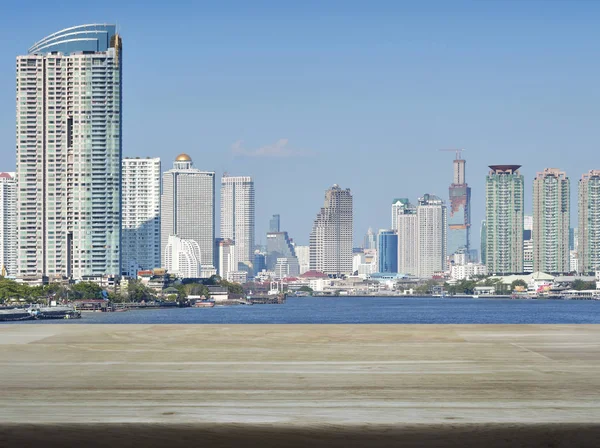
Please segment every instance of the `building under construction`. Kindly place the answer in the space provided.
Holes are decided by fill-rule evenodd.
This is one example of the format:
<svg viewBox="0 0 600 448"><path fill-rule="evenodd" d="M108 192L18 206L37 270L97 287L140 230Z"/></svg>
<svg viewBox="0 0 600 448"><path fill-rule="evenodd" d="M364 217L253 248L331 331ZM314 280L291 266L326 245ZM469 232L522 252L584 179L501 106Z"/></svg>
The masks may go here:
<svg viewBox="0 0 600 448"><path fill-rule="evenodd" d="M451 255L458 252L464 252L468 254L470 250L470 229L471 223L470 212L471 188L467 185L465 177L465 169L466 161L461 156L462 149L457 150L451 150L456 152L456 157L453 163L453 181L449 188L449 196L450 206L448 212L448 223L447 254Z"/></svg>

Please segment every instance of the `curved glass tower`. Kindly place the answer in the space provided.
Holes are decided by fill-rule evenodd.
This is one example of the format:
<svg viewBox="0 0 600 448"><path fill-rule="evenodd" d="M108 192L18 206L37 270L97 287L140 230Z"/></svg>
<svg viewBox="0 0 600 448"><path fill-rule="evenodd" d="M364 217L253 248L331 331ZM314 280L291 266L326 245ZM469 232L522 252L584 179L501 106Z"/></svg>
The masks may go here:
<svg viewBox="0 0 600 448"><path fill-rule="evenodd" d="M34 281L48 276L50 280L64 278L83 279L120 273L121 250L120 246L121 226L122 57L121 40L114 25L91 24L69 28L49 35L32 46L27 55L17 56L17 145L17 175L19 187L18 216L18 277Z"/></svg>

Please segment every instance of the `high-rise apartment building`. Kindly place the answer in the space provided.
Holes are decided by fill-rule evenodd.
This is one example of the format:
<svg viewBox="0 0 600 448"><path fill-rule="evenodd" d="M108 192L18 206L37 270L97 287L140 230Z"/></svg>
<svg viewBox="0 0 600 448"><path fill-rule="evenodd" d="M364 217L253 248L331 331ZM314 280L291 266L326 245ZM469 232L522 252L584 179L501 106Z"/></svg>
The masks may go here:
<svg viewBox="0 0 600 448"><path fill-rule="evenodd" d="M280 215L278 214L274 214L270 220L269 223L269 232L280 232Z"/></svg>
<svg viewBox="0 0 600 448"><path fill-rule="evenodd" d="M342 189L336 184L326 191L324 205L315 219L310 237L310 269L337 276L352 274L353 221L353 200L350 189Z"/></svg>
<svg viewBox="0 0 600 448"><path fill-rule="evenodd" d="M378 260L378 271L382 273L398 273L398 234L393 230L380 230L378 234L378 246L377 250Z"/></svg>
<svg viewBox="0 0 600 448"><path fill-rule="evenodd" d="M534 273L534 259L533 236L533 215L524 215L523 247L523 273Z"/></svg>
<svg viewBox="0 0 600 448"><path fill-rule="evenodd" d="M419 233L418 229L417 208L406 199L400 199L402 206L397 209L395 221L398 238L398 272L403 274L418 275L418 237Z"/></svg>
<svg viewBox="0 0 600 448"><path fill-rule="evenodd" d="M17 186L14 172L4 172L0 174L0 270L1 276L13 277L16 275L17 265Z"/></svg>
<svg viewBox="0 0 600 448"><path fill-rule="evenodd" d="M184 239L174 235L170 235L166 244L164 252L165 267L169 273L181 278L202 278L201 251L199 244L194 239Z"/></svg>
<svg viewBox="0 0 600 448"><path fill-rule="evenodd" d="M176 158L172 169L163 173L163 189L161 197L161 244L162 262L166 267L164 252L170 236L175 235L182 239L195 240L199 246L203 272L208 272L215 269L214 251L215 241L215 173L201 170L194 168L192 160L188 154L180 154Z"/></svg>
<svg viewBox="0 0 600 448"><path fill-rule="evenodd" d="M235 244L237 260L240 264L243 271L252 268L254 254L255 228L255 194L254 183L251 177L245 176L234 177L224 176L221 182L221 225L220 227L221 237L233 240Z"/></svg>
<svg viewBox="0 0 600 448"><path fill-rule="evenodd" d="M161 266L161 233L160 229L161 175L161 163L159 158L136 158L123 158L122 166L122 274L132 278L137 278L137 271L153 269Z"/></svg>
<svg viewBox="0 0 600 448"><path fill-rule="evenodd" d="M570 181L565 172L552 168L547 168L542 172L537 173L533 183L533 272L565 273L570 272L569 238L570 220Z"/></svg>
<svg viewBox="0 0 600 448"><path fill-rule="evenodd" d="M295 246L295 252L298 260L299 266L299 273L300 275L310 270L310 246Z"/></svg>
<svg viewBox="0 0 600 448"><path fill-rule="evenodd" d="M121 271L121 155L122 43L114 25L93 24L73 27L51 34L33 45L26 55L16 57L17 88L16 101L17 117L16 121L17 179L18 188L17 215L18 226L17 277L31 281L47 276L51 279L70 277L78 279L85 276L118 275Z"/></svg>
<svg viewBox="0 0 600 448"><path fill-rule="evenodd" d="M591 170L587 173L583 174L579 182L578 200L579 204L578 240L577 249L578 262L577 264L578 272L586 274L600 270L600 170Z"/></svg>
<svg viewBox="0 0 600 448"><path fill-rule="evenodd" d="M447 254L453 254L461 251L469 253L470 248L470 231L471 223L470 212L471 188L466 184L465 171L466 161L460 155L458 150L456 158L453 162L453 181L449 188L450 207L448 217L448 233Z"/></svg>
<svg viewBox="0 0 600 448"><path fill-rule="evenodd" d="M228 280L230 273L238 271L238 262L236 256L235 246L233 240L219 238L217 241L217 255L218 261L217 266L217 274L223 279Z"/></svg>
<svg viewBox="0 0 600 448"><path fill-rule="evenodd" d="M486 257L484 261L490 274L498 274L502 275L523 272L523 229L524 197L524 179L518 170L521 165L492 165L486 179L486 245L485 249Z"/></svg>
<svg viewBox="0 0 600 448"><path fill-rule="evenodd" d="M421 278L431 278L435 272L445 272L446 264L447 230L447 211L443 200L436 196L428 194L426 194L418 200L417 213L417 220L418 242L417 250L418 270L417 275Z"/></svg>

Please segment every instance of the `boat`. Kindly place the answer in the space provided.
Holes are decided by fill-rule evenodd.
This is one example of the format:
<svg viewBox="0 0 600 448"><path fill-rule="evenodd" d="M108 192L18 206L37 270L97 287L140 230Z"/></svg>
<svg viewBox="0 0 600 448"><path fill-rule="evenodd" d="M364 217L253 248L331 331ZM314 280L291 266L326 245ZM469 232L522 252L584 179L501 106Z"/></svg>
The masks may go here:
<svg viewBox="0 0 600 448"><path fill-rule="evenodd" d="M74 319L81 318L81 312L74 307L70 306L56 306L54 307L46 307L32 308L30 312L34 317L36 319Z"/></svg>
<svg viewBox="0 0 600 448"><path fill-rule="evenodd" d="M0 310L0 322L13 321L19 321L32 320L36 318L31 314L29 310L25 309L20 309L14 308L12 309L6 309Z"/></svg>
<svg viewBox="0 0 600 448"><path fill-rule="evenodd" d="M198 308L211 308L215 306L215 302L213 301L198 301L194 303L193 307Z"/></svg>

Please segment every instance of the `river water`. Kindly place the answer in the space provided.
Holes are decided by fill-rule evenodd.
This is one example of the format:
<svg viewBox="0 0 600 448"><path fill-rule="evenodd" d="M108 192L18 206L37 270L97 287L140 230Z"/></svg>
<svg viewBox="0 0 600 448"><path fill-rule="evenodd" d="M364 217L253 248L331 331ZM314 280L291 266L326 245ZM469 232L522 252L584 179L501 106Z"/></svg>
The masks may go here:
<svg viewBox="0 0 600 448"><path fill-rule="evenodd" d="M289 298L284 305L227 306L210 308L172 308L141 310L113 313L82 313L82 319L70 320L27 321L22 323L117 324L343 324L544 324L600 323L600 301L560 300L538 300L480 299L377 297L307 298Z"/></svg>

